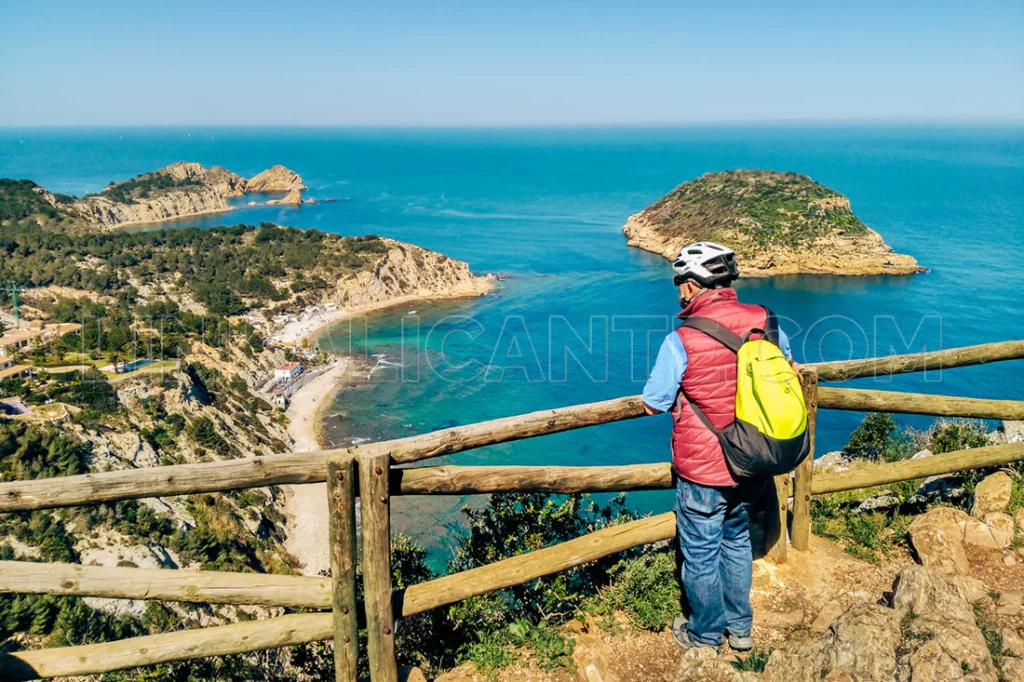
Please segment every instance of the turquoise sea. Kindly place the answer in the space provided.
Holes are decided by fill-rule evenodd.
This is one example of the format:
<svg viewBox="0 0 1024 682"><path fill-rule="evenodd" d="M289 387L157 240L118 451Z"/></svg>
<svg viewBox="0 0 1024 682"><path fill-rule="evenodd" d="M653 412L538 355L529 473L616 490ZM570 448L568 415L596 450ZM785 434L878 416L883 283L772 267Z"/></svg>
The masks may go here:
<svg viewBox="0 0 1024 682"><path fill-rule="evenodd" d="M800 171L850 197L854 211L900 252L912 254L931 272L913 277L834 278L801 276L740 282L740 297L768 305L784 318L799 362L928 350L1024 336L1024 127L822 126L423 130L323 129L0 129L0 177L28 177L54 191L80 194L180 159L220 165L247 176L279 162L302 174L313 197L334 197L339 202L294 208L247 209L177 223L206 225L267 221L352 235L375 233L428 247L469 262L477 273L505 273L499 292L483 299L409 306L336 327L319 338L324 348L367 352L381 361L371 383L339 395L329 431L336 443L389 438L528 411L639 393L654 354L678 309L667 260L626 246L620 229L627 218L680 183L710 171L751 168ZM661 461L667 458L668 418L659 416L464 453L453 459L460 463L599 464ZM1024 362L856 382L862 386L981 397L1024 399ZM452 505L407 501L405 527L436 547L436 528L450 523ZM819 422L818 452L839 448L861 415L824 412ZM660 493L634 495L635 503L646 510L668 506L668 496ZM924 426L928 419L905 419L908 425Z"/></svg>

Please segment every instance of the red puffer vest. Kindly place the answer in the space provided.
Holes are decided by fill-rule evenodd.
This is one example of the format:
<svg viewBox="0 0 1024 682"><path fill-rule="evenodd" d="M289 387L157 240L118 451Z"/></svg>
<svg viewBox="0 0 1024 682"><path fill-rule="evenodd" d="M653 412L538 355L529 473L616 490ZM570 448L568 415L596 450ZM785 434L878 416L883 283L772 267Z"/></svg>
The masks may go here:
<svg viewBox="0 0 1024 682"><path fill-rule="evenodd" d="M680 337L687 355L687 365L680 387L700 408L716 428L722 428L735 419L736 376L737 360L733 352L709 336L691 328L679 327L676 332ZM733 486L737 483L730 472L717 437L700 420L684 397L680 396L673 414L672 454L673 468L679 477L699 484L718 487ZM699 316L715 321L742 337L752 328L764 328L767 313L763 307L738 302L736 291L730 287L706 292L698 296L680 313L680 317Z"/></svg>

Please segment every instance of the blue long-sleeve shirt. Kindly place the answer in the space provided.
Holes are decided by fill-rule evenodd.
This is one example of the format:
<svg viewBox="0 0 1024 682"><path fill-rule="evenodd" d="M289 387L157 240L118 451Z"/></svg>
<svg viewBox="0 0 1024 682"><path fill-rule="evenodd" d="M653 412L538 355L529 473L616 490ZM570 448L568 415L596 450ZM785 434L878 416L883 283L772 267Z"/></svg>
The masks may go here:
<svg viewBox="0 0 1024 682"><path fill-rule="evenodd" d="M673 331L667 335L661 346L650 376L643 391L643 401L652 408L665 412L669 411L674 405L680 385L688 363L686 350L677 332ZM784 355L792 362L791 342L783 331L779 329L779 345Z"/></svg>

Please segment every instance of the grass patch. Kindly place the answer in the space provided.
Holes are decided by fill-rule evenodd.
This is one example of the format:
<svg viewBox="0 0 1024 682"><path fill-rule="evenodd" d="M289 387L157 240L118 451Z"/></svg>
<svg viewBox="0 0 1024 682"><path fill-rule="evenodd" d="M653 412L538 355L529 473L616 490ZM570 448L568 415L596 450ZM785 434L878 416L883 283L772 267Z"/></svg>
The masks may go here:
<svg viewBox="0 0 1024 682"><path fill-rule="evenodd" d="M563 669L574 673L576 669L572 656L575 646L575 640L562 635L556 627L544 622L535 625L524 619L520 619L499 631L487 634L478 641L469 646L464 659L472 661L485 676L493 678L493 673L521 660L520 652L527 654L536 666L547 672Z"/></svg>
<svg viewBox="0 0 1024 682"><path fill-rule="evenodd" d="M739 657L730 663L734 668L741 672L746 672L763 673L772 653L775 649L760 649L755 647L746 657Z"/></svg>

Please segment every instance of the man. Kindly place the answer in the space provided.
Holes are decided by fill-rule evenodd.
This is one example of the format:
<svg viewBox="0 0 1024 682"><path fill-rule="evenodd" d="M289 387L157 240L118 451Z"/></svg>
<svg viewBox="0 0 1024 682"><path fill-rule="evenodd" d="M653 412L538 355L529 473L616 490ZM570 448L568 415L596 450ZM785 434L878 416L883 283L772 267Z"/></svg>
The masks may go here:
<svg viewBox="0 0 1024 682"><path fill-rule="evenodd" d="M699 646L720 647L724 633L732 649L746 651L752 649L751 629L753 617L749 596L752 578L752 560L747 505L763 492L764 482L737 481L730 472L716 434L703 423L689 403L694 402L718 430L735 418L737 355L707 334L683 325L666 336L642 396L648 414L672 411L674 423L671 444L673 468L677 478L677 534L683 557L682 582L691 612L690 618L678 617L673 626L674 639L685 649ZM731 283L739 276L734 250L712 242L700 242L683 248L673 264L683 319L692 316L710 319L742 337L754 328L765 329L767 312L764 307L740 303ZM789 339L780 330L779 341L782 352L792 362Z"/></svg>

